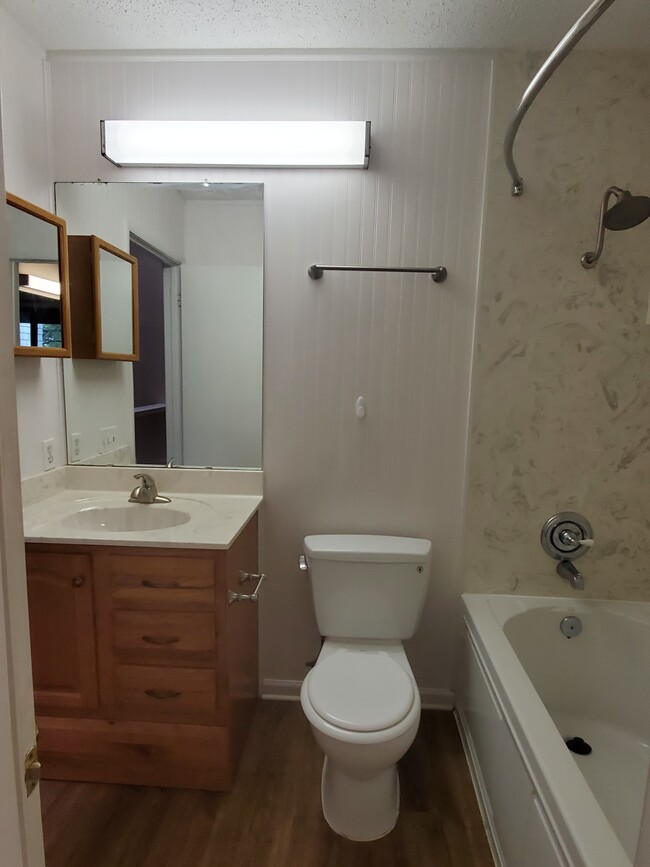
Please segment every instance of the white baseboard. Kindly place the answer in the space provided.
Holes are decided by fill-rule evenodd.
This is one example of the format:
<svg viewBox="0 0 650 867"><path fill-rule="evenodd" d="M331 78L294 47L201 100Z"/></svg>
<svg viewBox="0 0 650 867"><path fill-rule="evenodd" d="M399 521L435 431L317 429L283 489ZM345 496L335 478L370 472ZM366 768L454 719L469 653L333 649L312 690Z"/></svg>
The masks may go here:
<svg viewBox="0 0 650 867"><path fill-rule="evenodd" d="M295 701L299 700L302 681L296 680L270 679L263 679L261 686L261 699ZM422 707L428 709L451 710L454 705L454 695L451 690L422 687L420 692Z"/></svg>
<svg viewBox="0 0 650 867"><path fill-rule="evenodd" d="M451 690L438 688L419 687L422 709L448 710L452 710L454 706L454 694Z"/></svg>
<svg viewBox="0 0 650 867"><path fill-rule="evenodd" d="M300 696L300 692L302 681L296 680L264 679L261 684L261 698L265 699L291 701L298 701Z"/></svg>

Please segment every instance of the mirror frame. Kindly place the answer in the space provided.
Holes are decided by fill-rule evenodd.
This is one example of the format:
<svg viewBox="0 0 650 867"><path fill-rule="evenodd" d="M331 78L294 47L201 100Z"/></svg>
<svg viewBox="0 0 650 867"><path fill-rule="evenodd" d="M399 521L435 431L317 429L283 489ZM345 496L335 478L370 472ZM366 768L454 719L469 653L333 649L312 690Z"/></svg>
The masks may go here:
<svg viewBox="0 0 650 867"><path fill-rule="evenodd" d="M14 346L14 356L49 357L71 357L71 331L69 289L67 234L66 223L64 219L29 202L13 194L6 192L6 204L56 226L58 233L59 265L61 289L61 320L63 344L62 348L52 347ZM11 287L14 292L16 287Z"/></svg>
<svg viewBox="0 0 650 867"><path fill-rule="evenodd" d="M137 259L124 251L93 234L91 240L95 322L97 345L97 358L108 360L139 361L139 328L138 305L138 280ZM132 286L132 323L133 331L132 340L133 354L104 352L102 342L101 287L101 270L100 253L102 249L131 264Z"/></svg>

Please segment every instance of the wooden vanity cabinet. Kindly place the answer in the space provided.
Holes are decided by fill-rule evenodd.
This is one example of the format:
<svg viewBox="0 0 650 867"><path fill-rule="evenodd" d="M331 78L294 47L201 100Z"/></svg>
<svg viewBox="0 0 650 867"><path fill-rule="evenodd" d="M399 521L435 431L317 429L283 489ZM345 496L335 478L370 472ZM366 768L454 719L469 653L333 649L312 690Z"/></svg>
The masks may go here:
<svg viewBox="0 0 650 867"><path fill-rule="evenodd" d="M257 519L255 515L227 551L29 544L28 549L28 577L33 660L40 734L39 746L44 778L227 790L231 788L258 694L257 606L253 603L227 604L227 589L241 591L239 571L257 572ZM51 653L62 637L77 653ZM54 690L59 673L66 678L67 692ZM84 586L70 588L70 579L82 574L83 565ZM86 608L72 590L86 591ZM83 679L78 672L82 656L85 664ZM50 613L46 629L42 626L47 607ZM56 595L49 587L63 585Z"/></svg>

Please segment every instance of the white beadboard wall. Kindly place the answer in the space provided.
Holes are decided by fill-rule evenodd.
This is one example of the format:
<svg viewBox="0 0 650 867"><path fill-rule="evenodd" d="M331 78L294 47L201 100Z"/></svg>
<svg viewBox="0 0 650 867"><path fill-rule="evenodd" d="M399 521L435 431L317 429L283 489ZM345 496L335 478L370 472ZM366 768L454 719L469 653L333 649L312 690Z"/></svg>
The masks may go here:
<svg viewBox="0 0 650 867"><path fill-rule="evenodd" d="M44 208L52 210L52 180L49 158L49 134L47 112L48 83L44 52L4 9L0 8L0 97L2 108L5 184L7 190ZM20 357L15 360L18 417L20 436L21 475L25 477L44 471L41 442L46 439L54 439L55 466L64 465L66 460L61 367L61 360Z"/></svg>
<svg viewBox="0 0 650 867"><path fill-rule="evenodd" d="M263 181L265 188L264 506L262 520L262 566L269 576L261 608L261 664L266 694L293 693L320 646L308 586L297 565L304 534L323 532L378 532L428 537L434 542L431 588L422 624L408 651L418 680L430 702L449 703L464 490L470 368L476 299L492 63L482 55L449 54L369 57L161 59L53 57L51 62L54 171L56 180L218 180ZM118 169L99 156L100 118L369 119L373 123L370 171ZM449 267L449 280L438 286L427 276L327 274L318 284L307 277L307 266L318 263ZM358 421L353 408L358 394L367 397L367 416Z"/></svg>

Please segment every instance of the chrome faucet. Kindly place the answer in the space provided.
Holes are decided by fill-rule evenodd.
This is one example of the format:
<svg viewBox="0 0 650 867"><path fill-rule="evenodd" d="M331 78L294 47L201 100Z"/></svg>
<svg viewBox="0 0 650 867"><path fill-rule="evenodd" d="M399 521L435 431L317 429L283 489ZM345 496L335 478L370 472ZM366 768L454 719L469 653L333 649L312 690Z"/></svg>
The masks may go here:
<svg viewBox="0 0 650 867"><path fill-rule="evenodd" d="M171 499L167 497L159 495L155 481L151 476L145 473L140 473L133 476L137 480L142 480L142 483L134 488L129 498L129 502L143 504L166 503L170 503Z"/></svg>
<svg viewBox="0 0 650 867"><path fill-rule="evenodd" d="M584 590L584 577L576 568L571 560L563 559L557 564L556 571L560 577L568 581L572 589L577 590Z"/></svg>

